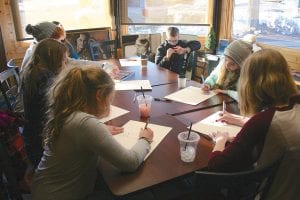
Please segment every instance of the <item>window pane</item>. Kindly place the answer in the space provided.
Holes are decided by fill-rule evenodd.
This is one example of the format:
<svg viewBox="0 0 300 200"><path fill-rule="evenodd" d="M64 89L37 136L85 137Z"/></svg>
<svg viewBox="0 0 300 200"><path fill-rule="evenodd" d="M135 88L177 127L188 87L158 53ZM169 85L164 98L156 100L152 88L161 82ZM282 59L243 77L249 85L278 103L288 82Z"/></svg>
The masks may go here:
<svg viewBox="0 0 300 200"><path fill-rule="evenodd" d="M124 24L128 23L133 24L147 23L166 24L208 24L209 20L208 18L209 8L208 8L210 0L154 0L126 0L122 2L122 6L123 10L122 15L122 23Z"/></svg>
<svg viewBox="0 0 300 200"><path fill-rule="evenodd" d="M141 25L129 25L128 28L128 34L144 34L157 33L161 33L166 32L166 31L169 26L165 26ZM202 36L206 36L208 33L210 27L208 26L175 26L180 29L180 34L188 34Z"/></svg>
<svg viewBox="0 0 300 200"><path fill-rule="evenodd" d="M50 0L46 1L36 0L18 0L17 4L19 11L19 15L21 23L21 29L24 33L19 34L27 37L25 30L26 24L35 24L42 21L58 21L62 23L66 30L83 29L105 27L111 27L111 22L109 0Z"/></svg>
<svg viewBox="0 0 300 200"><path fill-rule="evenodd" d="M257 35L257 41L260 42L272 45L281 46L300 49L300 10L299 8L300 4L300 0L235 0L234 16L233 31L233 36L236 38L240 38L249 33L253 33Z"/></svg>

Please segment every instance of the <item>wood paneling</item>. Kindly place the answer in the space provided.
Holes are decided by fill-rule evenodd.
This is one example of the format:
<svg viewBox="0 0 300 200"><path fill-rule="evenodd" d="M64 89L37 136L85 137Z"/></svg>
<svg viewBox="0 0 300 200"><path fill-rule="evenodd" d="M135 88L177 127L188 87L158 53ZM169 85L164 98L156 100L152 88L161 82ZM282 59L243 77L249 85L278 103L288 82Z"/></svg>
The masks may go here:
<svg viewBox="0 0 300 200"><path fill-rule="evenodd" d="M263 48L268 48L277 50L282 53L286 60L287 60L288 64L292 70L295 70L300 71L300 50L298 49L292 49L276 46L269 45L260 43L258 44Z"/></svg>

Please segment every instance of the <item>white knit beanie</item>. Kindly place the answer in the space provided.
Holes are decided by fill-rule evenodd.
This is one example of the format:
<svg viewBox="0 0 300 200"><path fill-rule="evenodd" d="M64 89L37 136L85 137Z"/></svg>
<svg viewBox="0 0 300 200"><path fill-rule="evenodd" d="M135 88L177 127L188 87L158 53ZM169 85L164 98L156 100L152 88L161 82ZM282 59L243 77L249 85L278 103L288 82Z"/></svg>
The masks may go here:
<svg viewBox="0 0 300 200"><path fill-rule="evenodd" d="M224 55L230 58L241 67L244 61L252 52L252 45L248 43L241 40L236 40L232 42L227 46L227 47L224 52Z"/></svg>

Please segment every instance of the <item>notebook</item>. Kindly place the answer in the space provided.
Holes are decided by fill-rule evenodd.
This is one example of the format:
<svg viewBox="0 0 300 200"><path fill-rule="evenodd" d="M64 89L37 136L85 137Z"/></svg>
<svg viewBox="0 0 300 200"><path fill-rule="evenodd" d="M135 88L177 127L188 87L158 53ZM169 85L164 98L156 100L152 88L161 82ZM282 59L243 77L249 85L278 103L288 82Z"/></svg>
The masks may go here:
<svg viewBox="0 0 300 200"><path fill-rule="evenodd" d="M124 132L120 134L114 135L114 137L121 145L127 149L131 149L136 143L139 137L140 129L145 127L146 122L142 122L131 120L130 120L123 126L124 130ZM151 147L149 153L146 155L145 160L146 160L164 138L171 130L172 128L170 127L154 124L149 123L147 127L148 127L155 133L154 136L152 144L151 142Z"/></svg>

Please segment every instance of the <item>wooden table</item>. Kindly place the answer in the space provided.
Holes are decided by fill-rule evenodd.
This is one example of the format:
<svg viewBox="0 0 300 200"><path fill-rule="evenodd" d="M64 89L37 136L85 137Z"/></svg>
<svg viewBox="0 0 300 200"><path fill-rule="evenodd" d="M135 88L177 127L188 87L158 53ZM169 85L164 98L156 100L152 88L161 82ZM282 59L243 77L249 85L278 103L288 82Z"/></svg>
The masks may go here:
<svg viewBox="0 0 300 200"><path fill-rule="evenodd" d="M213 146L212 142L203 137L199 140L197 151L197 155L194 162L190 163L185 163L180 160L179 143L177 137L178 133L187 130L187 126L191 121L196 122L221 109L221 104L223 100L227 101L229 110L237 111L233 109L236 105L231 98L225 95L217 95L195 106L193 106L173 101L169 103L158 101L152 101L150 123L173 127L171 131L153 152L139 168L135 173L122 173L116 168L106 161L102 160L99 168L106 184L114 195L121 196L129 194L190 173L207 165L209 153L212 151ZM153 64L148 62L147 72L135 73L134 79L149 79L153 86L152 91L144 92L155 97L162 97L178 90L177 87L177 74L159 67ZM135 91L116 91L116 93L113 105L129 110L129 113L107 122L109 124L118 126L122 126L129 120L144 121L139 116L137 101L135 104L133 101ZM200 86L200 84L190 80L187 85ZM141 70L139 67L127 67L136 71ZM218 105L206 110L206 106ZM198 109L200 111L191 112Z"/></svg>

